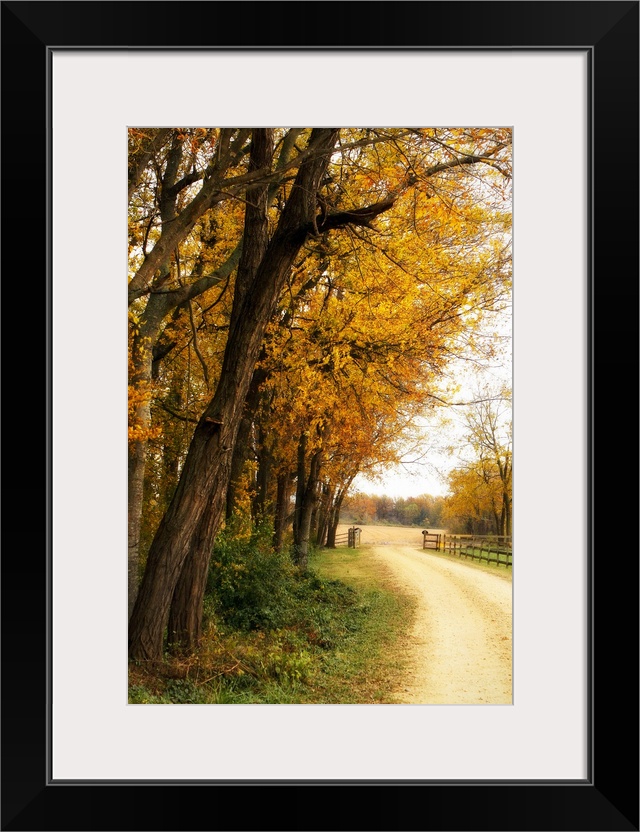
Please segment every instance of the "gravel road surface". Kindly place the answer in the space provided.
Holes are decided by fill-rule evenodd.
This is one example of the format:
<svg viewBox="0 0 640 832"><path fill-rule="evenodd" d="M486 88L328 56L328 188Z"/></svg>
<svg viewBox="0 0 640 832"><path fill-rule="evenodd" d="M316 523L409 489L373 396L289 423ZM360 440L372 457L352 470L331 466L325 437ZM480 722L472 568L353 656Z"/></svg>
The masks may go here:
<svg viewBox="0 0 640 832"><path fill-rule="evenodd" d="M512 583L503 568L496 567L496 574L491 574L468 564L428 553L413 545L373 544L370 555L386 565L393 582L403 591L415 596L417 604L415 619L401 646L408 651L410 672L400 683L395 694L399 703L418 704L512 704Z"/></svg>

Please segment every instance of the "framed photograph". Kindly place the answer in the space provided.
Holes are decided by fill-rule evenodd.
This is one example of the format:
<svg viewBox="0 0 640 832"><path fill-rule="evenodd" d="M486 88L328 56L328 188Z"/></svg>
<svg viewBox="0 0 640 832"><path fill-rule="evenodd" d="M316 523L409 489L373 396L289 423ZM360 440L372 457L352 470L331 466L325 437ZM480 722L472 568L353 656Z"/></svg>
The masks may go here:
<svg viewBox="0 0 640 832"><path fill-rule="evenodd" d="M45 420L26 417L19 426L35 461L10 463L10 497L19 497L20 533L6 521L4 576L3 830L259 830L638 830L638 573L636 533L628 535L628 438L638 436L635 396L629 406L628 365L637 348L638 273L638 2L205 2L2 2L5 281L36 279L28 304L6 304L16 350L10 354L9 390L24 390L32 384L27 367L44 367ZM513 702L499 705L130 705L127 698L126 473L127 354L125 185L128 128L143 126L327 126L495 126L513 131L513 286L514 503ZM36 485L45 520L42 537L31 538L28 514ZM33 476L44 459L45 477Z"/></svg>

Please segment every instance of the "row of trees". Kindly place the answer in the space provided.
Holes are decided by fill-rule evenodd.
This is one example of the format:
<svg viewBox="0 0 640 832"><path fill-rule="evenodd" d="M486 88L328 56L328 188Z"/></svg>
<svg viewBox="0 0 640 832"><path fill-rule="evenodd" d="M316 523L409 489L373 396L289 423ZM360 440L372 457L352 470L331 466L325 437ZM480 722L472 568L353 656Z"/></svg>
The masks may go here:
<svg viewBox="0 0 640 832"><path fill-rule="evenodd" d="M198 644L206 579L214 540L223 522L272 522L274 547L281 549L291 536L293 560L305 570L310 539L331 545L342 504L356 475L395 461L417 415L442 403L442 386L452 357L478 352L472 334L484 318L510 303L510 177L511 137L509 129L167 128L129 130L129 650L133 659L159 659L166 630L172 644L186 649Z"/></svg>

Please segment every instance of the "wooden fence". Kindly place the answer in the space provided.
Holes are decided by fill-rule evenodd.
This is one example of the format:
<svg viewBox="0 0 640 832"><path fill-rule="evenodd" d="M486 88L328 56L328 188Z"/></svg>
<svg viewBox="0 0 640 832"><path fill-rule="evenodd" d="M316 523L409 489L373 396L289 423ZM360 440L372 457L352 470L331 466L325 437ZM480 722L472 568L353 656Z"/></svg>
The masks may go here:
<svg viewBox="0 0 640 832"><path fill-rule="evenodd" d="M423 533L423 549L429 548L455 556L471 559L508 567L513 565L512 536L488 535L430 534L426 529Z"/></svg>
<svg viewBox="0 0 640 832"><path fill-rule="evenodd" d="M440 533L431 533L427 530L422 531L423 539L423 549L430 549L439 550L441 547L442 539L443 535Z"/></svg>
<svg viewBox="0 0 640 832"><path fill-rule="evenodd" d="M350 548L357 548L360 544L361 529L357 527L350 527L347 531L336 535L335 542L335 546L346 545Z"/></svg>

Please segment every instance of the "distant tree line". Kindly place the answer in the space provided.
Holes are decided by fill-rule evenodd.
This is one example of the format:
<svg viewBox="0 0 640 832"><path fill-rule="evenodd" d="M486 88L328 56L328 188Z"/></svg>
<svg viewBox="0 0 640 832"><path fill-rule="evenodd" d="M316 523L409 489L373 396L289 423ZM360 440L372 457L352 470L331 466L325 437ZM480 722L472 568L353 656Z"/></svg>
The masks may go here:
<svg viewBox="0 0 640 832"><path fill-rule="evenodd" d="M358 492L346 497L343 504L342 521L346 523L367 524L383 523L393 525L418 526L439 528L441 524L445 503L445 497L425 494L419 496L406 498L383 495L375 495Z"/></svg>

